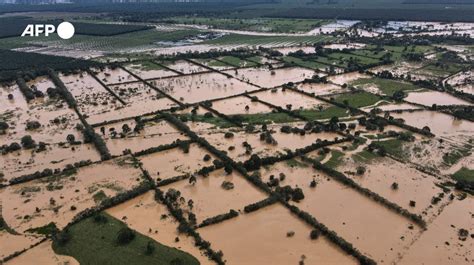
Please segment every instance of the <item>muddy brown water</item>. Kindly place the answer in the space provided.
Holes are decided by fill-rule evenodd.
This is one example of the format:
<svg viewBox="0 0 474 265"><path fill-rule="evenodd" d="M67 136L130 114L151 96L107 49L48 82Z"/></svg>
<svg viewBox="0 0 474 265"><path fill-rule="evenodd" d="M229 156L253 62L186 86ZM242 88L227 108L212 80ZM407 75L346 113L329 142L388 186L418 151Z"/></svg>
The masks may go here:
<svg viewBox="0 0 474 265"><path fill-rule="evenodd" d="M278 177L281 172L287 176L281 185L289 185L302 188L305 198L299 203L294 203L297 207L308 212L325 225L351 243L365 254L380 263L389 263L394 260L411 241L420 230L415 224L413 231L408 228L411 224L407 219L387 209L383 206L330 178L320 171L316 171L309 167L289 167L285 161L261 170L262 180L268 180L270 175ZM314 178L318 184L316 188L311 188L310 183Z"/></svg>
<svg viewBox="0 0 474 265"><path fill-rule="evenodd" d="M257 97L261 100L283 108L285 109L288 104L291 104L293 110L302 109L317 109L318 106L323 106L328 104L318 100L306 95L290 90L285 90L281 89L275 89L259 92L251 95Z"/></svg>
<svg viewBox="0 0 474 265"><path fill-rule="evenodd" d="M265 199L266 195L246 180L243 176L236 172L232 172L231 174L227 174L224 169L220 169L209 174L209 177L197 177L197 182L193 185L186 180L174 183L160 188L164 191L171 189L175 189L181 191L181 196L185 198L186 202L191 198L194 203L192 211L196 216L198 224L207 218L228 212L232 209L237 211L241 210L249 204ZM224 180L235 184L233 189L227 190L221 187ZM184 204L181 208L188 208Z"/></svg>
<svg viewBox="0 0 474 265"><path fill-rule="evenodd" d="M76 214L85 209L96 205L99 201L94 201L93 195L101 191L107 196L113 196L121 192L131 189L142 181L141 172L123 158L117 160L113 160L81 168L80 168L76 174L58 179L49 181L49 178L36 180L14 186L10 186L0 190L0 199L3 206L2 215L6 223L11 227L21 233L28 229L39 227L49 224L53 219L58 228L62 228L71 221ZM75 206L75 210L70 207Z"/></svg>
<svg viewBox="0 0 474 265"><path fill-rule="evenodd" d="M155 201L154 197L155 193L151 191L147 193L107 210L107 213L124 222L131 228L146 236L150 237L159 243L169 247L173 247L190 254L197 258L202 265L209 265L213 264L194 244L194 239L183 234L179 234L177 229L179 224L170 214L165 205ZM180 238L177 243L175 238Z"/></svg>
<svg viewBox="0 0 474 265"><path fill-rule="evenodd" d="M283 68L279 69L271 70L264 68L248 68L236 70L229 70L225 72L234 76L241 80L245 80L262 87L270 88L282 85L289 82L295 82L302 81L307 78L311 78L315 73L314 71L302 68L296 67L291 67L287 68Z"/></svg>
<svg viewBox="0 0 474 265"><path fill-rule="evenodd" d="M249 114L268 113L272 111L272 108L264 104L257 102L253 102L249 98L242 96L238 96L240 97L231 98L214 102L212 104L212 108L216 110L221 113L228 115L245 114ZM245 109L248 105L248 110Z"/></svg>
<svg viewBox="0 0 474 265"><path fill-rule="evenodd" d="M446 93L435 91L430 91L428 92L416 92L408 93L408 95L405 99L406 101L416 103L427 106L432 106L433 104L442 105L472 105L468 102L453 96Z"/></svg>
<svg viewBox="0 0 474 265"><path fill-rule="evenodd" d="M324 236L320 236L317 240L311 240L309 236L312 229L309 225L300 220L281 205L277 204L259 210L249 214L243 214L230 220L217 224L199 229L198 232L205 238L210 241L215 248L223 251L225 260L230 264L246 264L250 265L265 264L297 264L303 259L305 264L357 264L357 261L352 257L346 254L336 246L329 242ZM293 232L294 236L288 237L287 232Z"/></svg>
<svg viewBox="0 0 474 265"><path fill-rule="evenodd" d="M169 79L154 80L156 86L180 101L187 103L193 103L211 99L221 98L258 89L258 87L253 86L235 79L226 77L224 74L214 73L206 73L194 75L168 78Z"/></svg>

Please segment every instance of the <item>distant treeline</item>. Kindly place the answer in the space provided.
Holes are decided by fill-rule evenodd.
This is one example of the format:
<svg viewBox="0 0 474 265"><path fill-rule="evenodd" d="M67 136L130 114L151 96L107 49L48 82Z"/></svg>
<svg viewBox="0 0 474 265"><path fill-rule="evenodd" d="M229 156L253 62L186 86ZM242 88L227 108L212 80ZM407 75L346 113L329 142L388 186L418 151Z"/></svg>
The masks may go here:
<svg viewBox="0 0 474 265"><path fill-rule="evenodd" d="M474 15L473 17L474 8L470 8L460 9L456 8L450 9L432 9L428 8L385 9L375 8L373 9L357 8L344 9L340 8L296 8L292 9L279 11L266 16L268 17L295 18L328 19L332 19L336 18L341 19L364 20L399 20L422 21L464 22L474 22Z"/></svg>
<svg viewBox="0 0 474 265"><path fill-rule="evenodd" d="M0 49L0 57L2 60L2 64L0 64L0 82L16 79L17 74L20 73L27 78L34 78L34 77L47 74L47 69L51 68L57 71L70 71L84 69L94 66L101 66L102 63L66 57L40 54L7 50Z"/></svg>
<svg viewBox="0 0 474 265"><path fill-rule="evenodd" d="M75 32L77 34L99 36L110 36L122 34L132 32L150 29L152 28L151 26L141 25L122 25L114 24L92 23L82 23L74 22ZM0 18L0 38L15 37L19 37L25 29L28 24L53 24L57 26L61 21L57 20L51 21L42 21L29 18L27 17L20 16L16 17L12 17Z"/></svg>

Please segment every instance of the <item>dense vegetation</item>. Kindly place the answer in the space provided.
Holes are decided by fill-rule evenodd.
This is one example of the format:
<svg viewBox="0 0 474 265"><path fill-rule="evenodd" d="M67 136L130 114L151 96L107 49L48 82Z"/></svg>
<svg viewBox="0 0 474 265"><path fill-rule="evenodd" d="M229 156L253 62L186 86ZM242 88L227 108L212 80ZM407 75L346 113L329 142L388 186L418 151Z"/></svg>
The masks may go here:
<svg viewBox="0 0 474 265"><path fill-rule="evenodd" d="M102 213L102 218L91 217L71 226L66 230L61 233L61 240L55 240L53 244L53 249L57 254L72 256L81 264L161 264L165 265L184 264L200 264L195 258L188 254L179 250L165 246L135 231L131 230L123 223L112 217Z"/></svg>
<svg viewBox="0 0 474 265"><path fill-rule="evenodd" d="M101 65L100 63L96 62L77 59L69 57L45 55L41 54L6 50L0 49L0 58L2 58L2 63L0 66L0 81L15 79L18 73L21 72L27 78L33 78L37 76L47 74L47 69L51 68L58 71L71 71L77 69L87 69L88 67Z"/></svg>

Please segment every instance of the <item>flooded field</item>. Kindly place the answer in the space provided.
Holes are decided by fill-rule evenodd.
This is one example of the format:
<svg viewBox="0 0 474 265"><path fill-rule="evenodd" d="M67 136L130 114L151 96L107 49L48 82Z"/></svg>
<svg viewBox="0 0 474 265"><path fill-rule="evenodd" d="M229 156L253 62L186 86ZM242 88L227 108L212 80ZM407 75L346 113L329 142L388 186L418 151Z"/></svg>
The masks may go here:
<svg viewBox="0 0 474 265"><path fill-rule="evenodd" d="M98 204L107 197L116 195L117 193L125 191L139 184L141 180L140 176L141 172L133 167L124 159L106 162L81 168L75 172L45 178L18 185L5 188L0 191L0 197L2 201L2 216L11 228L22 233L29 229L42 227L54 220L57 227L61 228L68 224L76 214L80 211Z"/></svg>
<svg viewBox="0 0 474 265"><path fill-rule="evenodd" d="M230 78L218 73L205 73L207 74L193 75L164 79L155 81L156 86L183 102L190 103L194 103L210 99L215 99L258 89L257 87L248 84L235 79Z"/></svg>
<svg viewBox="0 0 474 265"><path fill-rule="evenodd" d="M427 106L432 106L433 104L440 105L471 105L467 102L458 98L442 92L431 91L429 92L423 92L409 93L405 101L407 101Z"/></svg>
<svg viewBox="0 0 474 265"><path fill-rule="evenodd" d="M241 80L250 82L259 86L269 88L280 86L286 83L291 82L298 82L302 81L307 78L311 78L315 72L302 68L283 68L279 69L271 70L264 68L245 68L247 69L233 70L225 71L225 72L234 76Z"/></svg>
<svg viewBox="0 0 474 265"><path fill-rule="evenodd" d="M165 265L358 264L400 264L461 265L473 263L474 132L472 70L472 23L452 22L269 18L251 20L252 12L246 6L227 19L205 17L202 12L181 10L172 16L121 13L77 14L78 34L68 41L52 36L35 39L0 36L0 164L0 264L161 264ZM311 1L305 8L328 4ZM9 20L11 14L1 15L1 22ZM453 9L445 8L440 20Z"/></svg>
<svg viewBox="0 0 474 265"><path fill-rule="evenodd" d="M259 102L252 101L249 97L240 96L233 98L212 102L212 108L222 113L227 115L244 114L248 114L267 113L272 111L272 108L266 105Z"/></svg>
<svg viewBox="0 0 474 265"><path fill-rule="evenodd" d="M286 209L279 205L273 205L254 213L244 214L236 218L212 227L206 227L198 230L213 244L230 254L225 257L229 263L236 264L262 264L270 262L273 264L297 264L300 260L304 260L305 264L358 264L354 259L338 250L334 245L324 238L320 238L316 240L311 240L309 236L312 228L296 218ZM289 237L286 235L290 232L295 235ZM249 238L254 238L254 240L249 240Z"/></svg>

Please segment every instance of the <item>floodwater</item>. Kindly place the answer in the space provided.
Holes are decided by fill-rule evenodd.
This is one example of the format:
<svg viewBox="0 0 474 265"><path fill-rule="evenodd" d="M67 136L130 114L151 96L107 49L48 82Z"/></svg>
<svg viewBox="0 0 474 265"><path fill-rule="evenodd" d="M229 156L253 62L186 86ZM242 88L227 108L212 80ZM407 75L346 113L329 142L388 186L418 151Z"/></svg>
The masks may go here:
<svg viewBox="0 0 474 265"><path fill-rule="evenodd" d="M327 103L318 100L306 95L290 90L284 90L280 88L280 89L269 90L256 93L251 95L257 97L261 100L286 109L288 104L290 104L292 110L303 109L315 109L319 106L327 105Z"/></svg>
<svg viewBox="0 0 474 265"><path fill-rule="evenodd" d="M199 229L198 232L207 240L209 240L214 248L222 250L224 254L224 259L230 264L244 264L248 265L267 264L285 265L290 264L296 264L304 258L304 264L357 264L356 260L345 253L323 236L321 236L316 240L311 240L309 236L312 229L309 225L300 220L281 205L277 204L259 210L249 214L243 214L230 220L217 224ZM294 232L293 236L287 238L287 232Z"/></svg>
<svg viewBox="0 0 474 265"><path fill-rule="evenodd" d="M146 123L144 129L139 133L132 132L136 125L136 123L134 120L128 121L111 124L104 126L105 130L105 135L102 135L99 128L96 128L96 133L101 134L103 137L112 155L121 155L125 149L129 149L133 152L136 152L166 144L170 144L178 139L183 140L189 140L186 136L182 135L182 133L167 122L163 120L155 122L150 122ZM132 131L122 138L120 137L120 133L123 132L123 128L126 124ZM117 137L113 138L111 132L112 127L117 133Z"/></svg>
<svg viewBox="0 0 474 265"><path fill-rule="evenodd" d="M157 65L153 67L155 68L153 69L149 69L145 68L142 64L138 63L133 63L129 64L124 66L124 67L131 72L139 76L143 79L153 79L174 76L178 75L178 74L172 71L163 68Z"/></svg>
<svg viewBox="0 0 474 265"><path fill-rule="evenodd" d="M43 238L39 236L25 235L15 235L8 233L5 229L0 232L0 243L2 247L0 249L0 259L3 259L13 254L18 251L21 251L28 248L32 245L40 241Z"/></svg>
<svg viewBox="0 0 474 265"><path fill-rule="evenodd" d="M437 180L432 176L424 174L413 168L408 165L398 162L389 158L379 158L367 164L362 164L345 161L339 169L342 172L352 172L346 175L350 177L360 185L373 191L392 202L397 204L413 213L420 214L430 208L432 197L443 191L433 184ZM358 164L366 168L366 172L362 175L355 174ZM391 187L392 183L397 183L399 188L395 191ZM410 200L417 202L415 207L409 207Z"/></svg>
<svg viewBox="0 0 474 265"><path fill-rule="evenodd" d="M174 183L161 188L164 192L170 189L175 189L181 191L181 196L185 198L186 202L190 199L193 201L193 207L191 210L196 216L198 224L207 218L228 212L232 209L238 211L242 210L246 206L266 198L265 194L255 187L237 172L232 172L231 174L227 174L224 169L220 169L209 174L209 177L197 177L197 183L191 184L186 180ZM234 188L229 190L224 189L222 185L224 181L230 182L234 184ZM180 208L189 208L185 202Z"/></svg>
<svg viewBox="0 0 474 265"><path fill-rule="evenodd" d="M176 61L172 63L166 64L166 66L172 69L181 73L186 74L202 72L209 71L209 70L203 67L196 64L194 64L190 62L182 60L178 61Z"/></svg>
<svg viewBox="0 0 474 265"><path fill-rule="evenodd" d="M5 264L10 265L44 264L55 265L66 265L64 264L73 265L79 265L79 262L72 257L68 256L59 255L55 253L52 248L52 240L47 241L43 242L37 246L21 255L5 263Z"/></svg>
<svg viewBox="0 0 474 265"><path fill-rule="evenodd" d="M221 74L212 72L214 73L206 73L197 75L193 75L157 80L155 80L156 86L180 101L188 103L194 103L206 100L215 99L258 89L257 87L248 84L232 78L229 78Z"/></svg>
<svg viewBox="0 0 474 265"><path fill-rule="evenodd" d="M294 150L305 147L317 141L317 139L324 140L333 140L339 135L332 133L317 133L307 134L303 136L298 134L285 134L280 132L280 127L276 125L273 129L277 132L271 135L276 140L276 144L270 144L260 140L260 134L256 133L234 132L234 137L229 139L224 138L225 131L219 131L212 133L205 131L198 133L217 148L223 151L227 151L229 156L237 161L244 161L250 158L251 154L257 154L261 157L273 156L281 153L285 153L287 149L295 151ZM246 148L242 145L246 141L252 148L252 152L250 154L246 153ZM233 150L229 150L230 146L235 148Z"/></svg>
<svg viewBox="0 0 474 265"><path fill-rule="evenodd" d="M216 110L221 113L228 115L243 114L248 114L269 113L273 109L266 105L259 102L252 102L248 97L242 96L238 96L240 97L236 97L218 101L212 102L212 108ZM247 105L249 107L247 111L246 109Z"/></svg>
<svg viewBox="0 0 474 265"><path fill-rule="evenodd" d="M54 221L58 228L62 228L70 222L75 215L81 211L96 205L99 201L94 201L93 195L101 192L107 196L113 196L119 193L130 189L137 185L142 181L141 172L124 159L127 158L122 158L119 160L113 160L96 164L78 169L77 173L70 176L64 176L58 179L50 178L45 178L31 181L27 183L6 187L0 191L0 199L3 205L2 214L5 221L9 226L19 232L23 232L28 229L44 226Z"/></svg>
<svg viewBox="0 0 474 265"><path fill-rule="evenodd" d="M315 73L314 71L302 68L296 67L289 67L287 68L283 68L272 70L265 68L248 68L236 70L229 70L225 72L234 76L241 80L248 81L259 86L269 88L280 86L289 82L297 82L302 81L307 78L311 78Z"/></svg>
<svg viewBox="0 0 474 265"><path fill-rule="evenodd" d="M73 146L67 144L63 146L53 144L46 147L46 150L41 152L36 152L32 150L20 150L4 155L0 155L0 163L2 166L1 170L5 175L5 180L9 180L23 175L32 174L37 171L41 171L47 168L53 169L63 169L68 164L73 164L83 160L100 161L100 156L99 154L92 144L84 144Z"/></svg>
<svg viewBox="0 0 474 265"><path fill-rule="evenodd" d="M138 80L122 69L120 68L113 69L109 68L105 68L104 70L99 70L97 69L93 71L95 72L97 77L106 84L113 84L131 81L135 81Z"/></svg>
<svg viewBox="0 0 474 265"><path fill-rule="evenodd" d="M405 103L396 103L392 104L379 104L374 108L381 109L382 111L386 111L405 110L415 110L422 109L419 107L411 104ZM369 106L367 107L363 107L362 110L369 111L375 107L373 106ZM385 101L382 102L385 103Z"/></svg>
<svg viewBox="0 0 474 265"><path fill-rule="evenodd" d="M427 106L432 106L433 104L442 105L470 105L470 103L453 96L446 93L435 91L431 91L427 92L416 92L408 93L408 95L405 99L406 101L421 104Z"/></svg>
<svg viewBox="0 0 474 265"><path fill-rule="evenodd" d="M151 191L147 193L112 208L106 210L107 213L124 222L132 229L155 240L161 244L179 249L192 255L199 260L201 265L209 265L213 264L194 244L194 239L183 234L179 234L177 229L179 224L170 214L165 205L155 201L154 197L155 193ZM175 238L180 238L177 243Z"/></svg>
<svg viewBox="0 0 474 265"><path fill-rule="evenodd" d="M389 210L383 206L330 178L320 171L313 170L310 166L306 167L300 166L290 167L284 161L261 171L263 180L268 180L270 175L278 176L281 172L287 176L281 185L298 186L303 190L305 197L300 203L293 203L301 209L308 212L318 220L334 231L368 256L380 263L389 263L396 259L397 255L408 245L412 239L420 230L416 225L411 231L408 227L412 224L409 220ZM310 183L314 178L317 183L317 188L311 188ZM383 240L380 239L383 234Z"/></svg>
<svg viewBox="0 0 474 265"><path fill-rule="evenodd" d="M446 114L432 111L417 111L415 112L398 114L397 112L389 114L395 118L400 118L404 119L406 124L420 128L427 126L431 129L431 132L438 136L443 136L465 134L471 135L474 131L474 123L464 120L458 120L451 116Z"/></svg>
<svg viewBox="0 0 474 265"><path fill-rule="evenodd" d="M153 179L166 179L187 174L193 174L200 169L207 166L213 166L212 162L215 158L210 154L196 144L191 144L189 148L189 153L184 153L182 149L176 148L155 153L139 157L139 160L143 163L143 167L147 170ZM211 159L207 162L203 159L206 154L210 155Z"/></svg>
<svg viewBox="0 0 474 265"><path fill-rule="evenodd" d="M329 75L328 80L334 83L339 85L348 84L358 79L366 78L370 78L370 76L356 72L350 72L352 73L348 73L330 76Z"/></svg>
<svg viewBox="0 0 474 265"><path fill-rule="evenodd" d="M428 226L428 228L406 252L401 260L398 264L446 264L451 265L471 264L474 259L474 241L468 236L466 241L460 241L458 233L460 228L467 229L471 235L474 228L473 216L474 212L473 196L469 196L463 200L456 199L444 209L442 213Z"/></svg>
<svg viewBox="0 0 474 265"><path fill-rule="evenodd" d="M350 91L347 88L345 89L341 87L330 83L326 84L307 83L305 84L300 84L298 85L298 89L302 90L308 93L313 93L316 95L326 95L336 93L341 93Z"/></svg>

